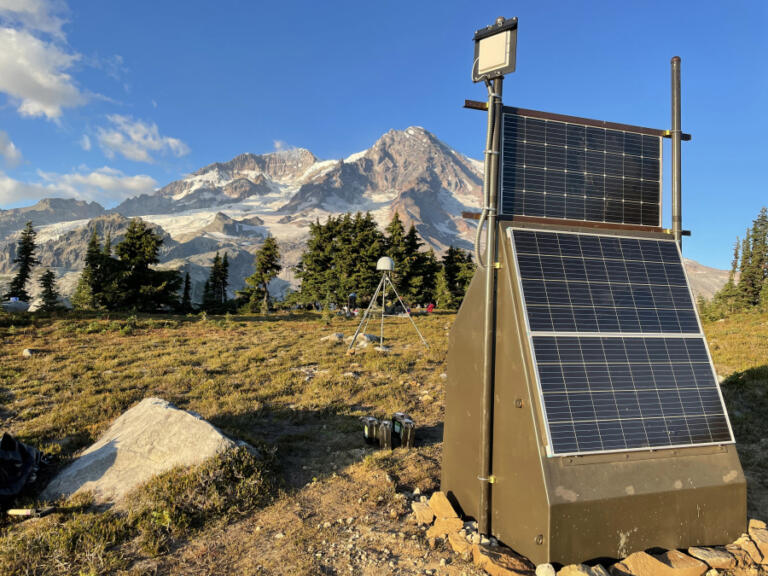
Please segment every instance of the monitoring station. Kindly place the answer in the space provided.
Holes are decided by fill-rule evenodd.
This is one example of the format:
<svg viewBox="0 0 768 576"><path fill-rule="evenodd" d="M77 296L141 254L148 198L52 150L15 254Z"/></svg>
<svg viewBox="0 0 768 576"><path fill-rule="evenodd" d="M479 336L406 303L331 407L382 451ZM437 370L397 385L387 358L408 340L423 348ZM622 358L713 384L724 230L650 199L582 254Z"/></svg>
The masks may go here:
<svg viewBox="0 0 768 576"><path fill-rule="evenodd" d="M733 434L681 257L681 213L680 142L691 138L680 129L680 58L672 58L672 129L661 130L502 106L503 74L514 70L518 19L500 20L475 34L474 79L488 86L488 103L469 102L467 106L488 111L484 209L478 220L478 241L486 229L485 251L475 248L479 266L455 322L449 341L442 488L466 516L477 518L481 533L492 535L534 562L576 563L595 558L620 558L638 550L726 544L746 530L746 483L735 447ZM672 229L662 228L662 143L671 139Z"/></svg>

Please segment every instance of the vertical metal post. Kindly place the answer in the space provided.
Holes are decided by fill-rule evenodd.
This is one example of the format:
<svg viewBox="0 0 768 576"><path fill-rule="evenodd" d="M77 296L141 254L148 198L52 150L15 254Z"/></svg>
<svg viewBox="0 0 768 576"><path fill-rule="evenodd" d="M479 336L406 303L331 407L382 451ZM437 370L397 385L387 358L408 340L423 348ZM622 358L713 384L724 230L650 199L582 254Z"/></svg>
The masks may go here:
<svg viewBox="0 0 768 576"><path fill-rule="evenodd" d="M680 79L680 68L681 60L679 56L674 56L671 60L671 112L672 126L671 130L672 154L671 170L672 174L672 230L675 240L682 250L681 184L681 110Z"/></svg>
<svg viewBox="0 0 768 576"><path fill-rule="evenodd" d="M480 481L481 485L479 528L480 534L491 534L491 495L490 491L492 480L492 437L495 335L496 281L497 240L496 235L496 219L499 173L500 137L501 127L503 76L493 80L491 84L488 105L488 113L493 115L489 122L489 129L494 130L491 140L491 149L485 152L490 157L486 165L489 169L486 173L488 196L488 221L485 266L486 279L484 332L484 355L482 400L481 471Z"/></svg>

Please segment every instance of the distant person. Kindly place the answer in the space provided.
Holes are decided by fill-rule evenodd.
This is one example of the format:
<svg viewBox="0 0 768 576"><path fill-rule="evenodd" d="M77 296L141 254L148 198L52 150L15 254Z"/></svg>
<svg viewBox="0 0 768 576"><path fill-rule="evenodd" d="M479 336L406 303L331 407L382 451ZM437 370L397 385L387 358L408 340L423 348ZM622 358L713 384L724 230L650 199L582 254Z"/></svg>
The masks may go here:
<svg viewBox="0 0 768 576"><path fill-rule="evenodd" d="M427 313L432 313L435 308L435 304L430 302L427 307L427 309L426 307Z"/></svg>

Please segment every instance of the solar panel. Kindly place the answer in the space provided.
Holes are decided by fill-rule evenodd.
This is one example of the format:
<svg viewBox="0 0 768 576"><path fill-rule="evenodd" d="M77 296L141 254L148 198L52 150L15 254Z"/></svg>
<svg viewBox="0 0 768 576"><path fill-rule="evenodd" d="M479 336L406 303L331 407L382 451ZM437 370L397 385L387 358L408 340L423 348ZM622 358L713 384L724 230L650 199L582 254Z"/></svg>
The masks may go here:
<svg viewBox="0 0 768 576"><path fill-rule="evenodd" d="M673 241L654 240L516 230L514 234L519 267L525 295L530 327L535 331L700 333L700 329L677 247Z"/></svg>
<svg viewBox="0 0 768 576"><path fill-rule="evenodd" d="M503 138L501 164L501 214L655 226L660 226L661 176L661 136L634 131L598 127L585 124L532 117L507 107L503 115Z"/></svg>
<svg viewBox="0 0 768 576"><path fill-rule="evenodd" d="M677 245L675 241L509 228L521 286L551 454L563 455L728 443L733 439L714 371L693 303Z"/></svg>

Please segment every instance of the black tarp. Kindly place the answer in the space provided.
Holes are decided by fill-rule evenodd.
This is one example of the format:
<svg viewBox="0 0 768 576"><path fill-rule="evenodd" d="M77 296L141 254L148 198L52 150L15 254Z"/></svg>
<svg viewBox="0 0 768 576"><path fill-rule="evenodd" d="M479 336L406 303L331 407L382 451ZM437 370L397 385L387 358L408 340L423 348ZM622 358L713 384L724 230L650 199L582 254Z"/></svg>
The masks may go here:
<svg viewBox="0 0 768 576"><path fill-rule="evenodd" d="M41 457L40 452L35 448L20 442L8 433L3 433L0 443L0 503L5 504L20 493L26 485L35 481Z"/></svg>

